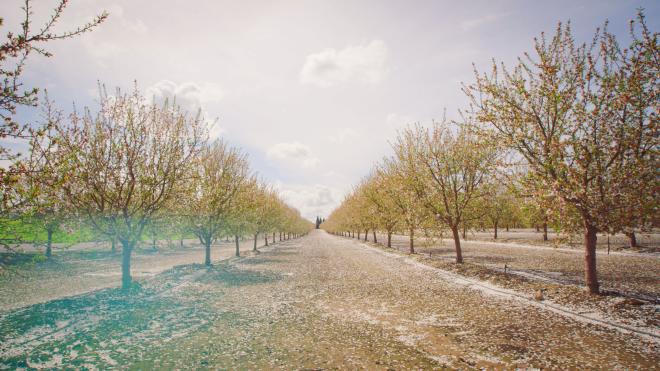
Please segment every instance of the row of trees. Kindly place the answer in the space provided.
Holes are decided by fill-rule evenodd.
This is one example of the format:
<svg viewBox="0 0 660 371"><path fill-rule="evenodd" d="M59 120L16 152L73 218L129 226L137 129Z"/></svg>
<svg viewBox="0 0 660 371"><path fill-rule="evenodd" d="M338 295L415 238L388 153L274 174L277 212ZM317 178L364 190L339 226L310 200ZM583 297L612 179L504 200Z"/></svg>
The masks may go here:
<svg viewBox="0 0 660 371"><path fill-rule="evenodd" d="M270 187L259 180L251 171L245 154L221 140L209 141L206 132L206 123L200 115L191 116L174 105L149 102L136 89L128 95L118 90L111 96L102 92L98 113L87 109L82 113L75 112L66 118L46 103L44 132L30 142L30 156L22 163L27 170L17 182L15 196L25 198L13 203L22 206L12 209L16 217L28 217L43 224L49 235L67 223L86 223L99 233L122 247L122 284L125 288L131 285L130 265L132 252L147 231L166 228L178 229L182 235L194 235L206 249L205 264L211 266L211 245L220 238L230 236L235 240L237 257L239 253L239 240L247 235L254 235L254 250L257 246L257 235L262 234L267 245L269 234L280 233L280 239L303 234L312 227L312 223L303 219L297 211L286 205ZM49 239L45 255L50 255L51 244Z"/></svg>
<svg viewBox="0 0 660 371"><path fill-rule="evenodd" d="M450 231L455 244L457 264L463 261L459 230L490 225L496 230L502 224L535 224L553 222L556 227L571 233L582 229L585 252L585 281L591 294L599 293L596 265L597 232L626 233L634 240L634 232L658 226L658 207L660 134L658 130L658 86L660 59L656 32L649 31L641 10L636 20L630 23L630 44L623 48L606 26L596 31L591 43L578 44L574 39L569 25L560 24L551 39L543 35L534 41L534 53L524 54L512 68L494 62L490 73L475 72L475 82L462 88L471 103L469 109L461 112L461 120L436 122L429 129L418 124L401 131L393 144L394 155L383 160L328 219L323 228L342 234L371 230L387 231L389 247L391 234L397 230L407 230L410 236L410 250L414 253L413 236L417 230Z"/></svg>
<svg viewBox="0 0 660 371"><path fill-rule="evenodd" d="M306 233L314 225L301 217L298 211L285 204L271 187L260 181L251 170L245 154L221 140L209 141L207 123L199 113L193 115L180 109L175 102L159 104L148 100L135 88L130 94L117 90L112 96L101 90L99 110L84 109L65 116L46 98L42 105L43 123L22 125L15 122L16 107L21 105L36 106L37 89L21 93L19 79L24 62L31 50L49 55L37 44L56 39L72 37L92 29L105 20L107 14L103 13L88 24L71 32L58 35L49 32L60 17L68 2L62 0L47 26L34 35L30 32L31 4L26 0L23 33L17 36L9 33L7 42L0 49L1 72L4 77L0 109L3 120L0 137L16 139L28 148L25 155L1 146L0 156L10 165L0 167L0 237L6 249L22 242L21 232L11 230L23 220L40 225L47 233L46 255L51 256L53 234L60 229L85 224L112 243L113 250L118 243L122 251L122 288L131 287L131 254L148 230L155 240L159 229L177 230L180 236L195 236L206 249L205 264L211 265L211 245L220 238L232 236L239 256L239 239L254 234L254 250L260 233L268 245L268 236L288 239ZM14 70L5 68L11 61L19 64Z"/></svg>

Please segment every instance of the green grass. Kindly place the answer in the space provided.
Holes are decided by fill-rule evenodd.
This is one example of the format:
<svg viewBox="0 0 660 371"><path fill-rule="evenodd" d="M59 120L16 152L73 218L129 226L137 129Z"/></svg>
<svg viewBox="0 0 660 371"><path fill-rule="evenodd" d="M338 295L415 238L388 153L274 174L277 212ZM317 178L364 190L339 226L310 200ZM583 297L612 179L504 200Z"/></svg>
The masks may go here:
<svg viewBox="0 0 660 371"><path fill-rule="evenodd" d="M24 243L45 243L47 240L47 232L43 225L39 220L32 218L20 218L18 219L0 219L0 242L5 241L11 243L19 242ZM85 242L93 242L107 240L107 237L95 231L93 227L83 223L67 230L60 228L53 233L53 243L73 244ZM181 238L181 233L175 233L167 234L161 233L157 235L157 240L169 239L176 241ZM146 242L151 242L151 235L146 231L142 234L141 241ZM186 239L194 238L193 234L185 234L182 236Z"/></svg>
<svg viewBox="0 0 660 371"><path fill-rule="evenodd" d="M32 218L21 218L17 219L6 219L0 220L0 240L5 241L13 241L17 240L27 243L44 243L47 239L47 232L43 225L39 220ZM53 233L53 243L64 243L69 244L99 240L98 234L90 227L85 225L81 225L69 231L58 229Z"/></svg>

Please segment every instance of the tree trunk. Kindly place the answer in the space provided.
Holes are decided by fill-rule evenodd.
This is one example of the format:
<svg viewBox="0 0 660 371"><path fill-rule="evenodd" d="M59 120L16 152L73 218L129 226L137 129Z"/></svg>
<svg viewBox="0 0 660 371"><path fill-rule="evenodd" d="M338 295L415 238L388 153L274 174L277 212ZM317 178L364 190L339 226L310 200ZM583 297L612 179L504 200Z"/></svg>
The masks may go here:
<svg viewBox="0 0 660 371"><path fill-rule="evenodd" d="M264 234L264 238L265 246L269 246L268 243L268 234Z"/></svg>
<svg viewBox="0 0 660 371"><path fill-rule="evenodd" d="M276 234L274 231L272 234L272 243L275 243L276 239Z"/></svg>
<svg viewBox="0 0 660 371"><path fill-rule="evenodd" d="M451 227L452 232L454 240L456 253L456 263L463 263L463 260L461 247L459 235L458 227L457 225Z"/></svg>
<svg viewBox="0 0 660 371"><path fill-rule="evenodd" d="M391 241L392 231L388 231L387 234L387 247L390 248L391 248Z"/></svg>
<svg viewBox="0 0 660 371"><path fill-rule="evenodd" d="M585 223L584 239L585 251L585 278L589 293L595 295L599 294L599 285L597 276L596 255L597 231L595 227Z"/></svg>
<svg viewBox="0 0 660 371"><path fill-rule="evenodd" d="M625 233L628 238L629 238L630 246L631 248L635 248L638 246L635 232L633 231L632 231L628 233Z"/></svg>
<svg viewBox="0 0 660 371"><path fill-rule="evenodd" d="M535 228L536 232L539 232L540 230L539 226L537 225L539 224L535 225Z"/></svg>
<svg viewBox="0 0 660 371"><path fill-rule="evenodd" d="M50 229L48 229L47 232L47 236L46 253L46 257L50 258L52 255L52 239L53 231Z"/></svg>
<svg viewBox="0 0 660 371"><path fill-rule="evenodd" d="M116 253L116 237L112 237L111 240L111 251L113 254Z"/></svg>
<svg viewBox="0 0 660 371"><path fill-rule="evenodd" d="M467 237L467 228L465 224L463 224L462 232L462 236L463 240L467 240L466 235Z"/></svg>
<svg viewBox="0 0 660 371"><path fill-rule="evenodd" d="M360 240L361 238L361 232L359 229L358 231L357 234L358 232L357 239Z"/></svg>
<svg viewBox="0 0 660 371"><path fill-rule="evenodd" d="M205 265L207 266L211 266L211 242L210 237L208 240L204 242L205 248Z"/></svg>
<svg viewBox="0 0 660 371"><path fill-rule="evenodd" d="M181 236L180 241L180 247L183 248L184 246L183 236L182 238Z"/></svg>
<svg viewBox="0 0 660 371"><path fill-rule="evenodd" d="M236 249L235 253L236 257L238 257L240 256L239 243L239 237L237 234L235 237L235 249Z"/></svg>
<svg viewBox="0 0 660 371"><path fill-rule="evenodd" d="M409 243L409 250L410 254L414 254L415 253L414 248L414 228L410 228Z"/></svg>
<svg viewBox="0 0 660 371"><path fill-rule="evenodd" d="M505 226L506 229L506 232L509 232L509 224L506 224L506 228Z"/></svg>
<svg viewBox="0 0 660 371"><path fill-rule="evenodd" d="M364 239L364 241L367 241L368 239L368 230L369 229L365 230Z"/></svg>
<svg viewBox="0 0 660 371"><path fill-rule="evenodd" d="M255 251L256 253L257 249L257 243L258 233L254 235L254 238L253 251Z"/></svg>
<svg viewBox="0 0 660 371"><path fill-rule="evenodd" d="M373 239L374 241L372 242L377 243L376 231L374 229L372 233L373 235Z"/></svg>
<svg viewBox="0 0 660 371"><path fill-rule="evenodd" d="M132 283L132 279L130 269L131 271L131 255L133 246L127 241L122 243L122 289L126 290L130 288Z"/></svg>
<svg viewBox="0 0 660 371"><path fill-rule="evenodd" d="M496 221L494 224L494 239L497 239L498 237L498 224Z"/></svg>
<svg viewBox="0 0 660 371"><path fill-rule="evenodd" d="M544 221L543 226L543 241L548 241L548 227L547 222Z"/></svg>

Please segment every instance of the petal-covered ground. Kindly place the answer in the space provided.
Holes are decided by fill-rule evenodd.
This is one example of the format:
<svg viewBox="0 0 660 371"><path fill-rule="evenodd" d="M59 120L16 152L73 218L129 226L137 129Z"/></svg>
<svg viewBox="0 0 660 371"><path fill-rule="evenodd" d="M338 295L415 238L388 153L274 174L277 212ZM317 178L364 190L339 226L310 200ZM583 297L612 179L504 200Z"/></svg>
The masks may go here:
<svg viewBox="0 0 660 371"><path fill-rule="evenodd" d="M352 240L331 236L322 231L315 231L306 237L277 244L251 256L225 260L210 268L192 264L174 267L151 278L142 278L142 287L127 295L112 288L46 302L4 312L0 318L0 364L5 368L57 368L68 366L75 368L103 369L113 366L140 369L218 369L357 369L511 368L534 367L561 369L655 369L660 363L660 349L657 339L640 336L585 322L520 301L492 295L461 285L423 264L411 264L408 258L379 251Z"/></svg>

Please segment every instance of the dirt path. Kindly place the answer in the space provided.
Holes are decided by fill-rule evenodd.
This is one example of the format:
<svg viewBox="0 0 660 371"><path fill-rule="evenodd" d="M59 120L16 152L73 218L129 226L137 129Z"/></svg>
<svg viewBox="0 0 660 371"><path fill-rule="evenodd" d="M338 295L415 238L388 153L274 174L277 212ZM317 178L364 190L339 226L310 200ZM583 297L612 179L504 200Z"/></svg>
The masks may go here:
<svg viewBox="0 0 660 371"><path fill-rule="evenodd" d="M138 369L160 368L295 369L383 369L498 368L536 367L563 369L657 369L660 359L657 343L600 326L576 321L561 315L519 302L485 295L452 282L428 269L365 247L357 242L330 236L321 231L315 231L307 237L276 245L255 256L229 260L210 269L189 265L166 271L145 282L143 290L127 297L112 289L27 307L0 316L0 363L8 367L89 367L128 366Z"/></svg>

